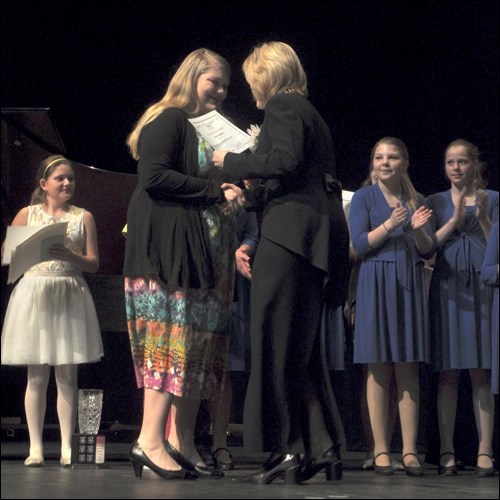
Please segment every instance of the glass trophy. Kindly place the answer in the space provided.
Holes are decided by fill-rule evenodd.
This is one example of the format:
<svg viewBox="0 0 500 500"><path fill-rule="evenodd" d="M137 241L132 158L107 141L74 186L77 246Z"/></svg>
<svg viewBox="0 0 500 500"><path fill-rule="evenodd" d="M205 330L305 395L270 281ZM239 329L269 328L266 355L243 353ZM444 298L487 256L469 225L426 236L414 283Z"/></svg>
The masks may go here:
<svg viewBox="0 0 500 500"><path fill-rule="evenodd" d="M78 408L78 422L80 434L86 434L97 435L99 430L102 412L103 396L103 390L97 389L79 389Z"/></svg>
<svg viewBox="0 0 500 500"><path fill-rule="evenodd" d="M78 425L79 433L73 436L72 447L72 467L94 467L98 468L105 467L104 463L105 459L105 435L98 435L101 421L103 398L103 390L99 389L79 389L78 400Z"/></svg>

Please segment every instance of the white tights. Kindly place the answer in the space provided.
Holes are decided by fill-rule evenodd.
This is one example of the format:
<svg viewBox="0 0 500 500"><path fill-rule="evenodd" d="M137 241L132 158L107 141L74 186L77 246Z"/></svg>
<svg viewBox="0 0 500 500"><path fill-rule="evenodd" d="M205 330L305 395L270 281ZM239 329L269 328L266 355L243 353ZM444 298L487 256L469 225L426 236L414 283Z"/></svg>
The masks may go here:
<svg viewBox="0 0 500 500"><path fill-rule="evenodd" d="M30 457L43 459L43 442L42 437L46 408L47 390L50 377L50 365L29 365L27 375L27 386L25 396L25 409L30 441ZM54 368L57 388L57 412L59 421L61 437L61 457L71 457L71 440L75 425L76 419L77 377L77 365L61 365Z"/></svg>

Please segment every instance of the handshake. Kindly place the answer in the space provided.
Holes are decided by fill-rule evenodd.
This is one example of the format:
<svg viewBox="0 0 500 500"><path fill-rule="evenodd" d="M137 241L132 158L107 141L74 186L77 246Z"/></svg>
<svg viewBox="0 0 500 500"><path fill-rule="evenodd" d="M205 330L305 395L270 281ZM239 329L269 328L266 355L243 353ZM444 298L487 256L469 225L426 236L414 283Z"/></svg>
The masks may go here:
<svg viewBox="0 0 500 500"><path fill-rule="evenodd" d="M235 215L241 211L242 211L245 203L245 196L243 190L238 186L234 184L228 183L224 183L220 186L224 191L226 202L222 208L223 213L227 215L229 214L233 214Z"/></svg>

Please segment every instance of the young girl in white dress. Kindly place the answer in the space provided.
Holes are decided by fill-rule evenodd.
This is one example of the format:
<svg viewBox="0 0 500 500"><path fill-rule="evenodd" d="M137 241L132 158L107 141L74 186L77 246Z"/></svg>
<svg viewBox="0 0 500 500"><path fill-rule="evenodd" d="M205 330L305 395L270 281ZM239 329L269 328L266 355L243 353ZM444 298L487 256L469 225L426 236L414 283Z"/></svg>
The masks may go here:
<svg viewBox="0 0 500 500"><path fill-rule="evenodd" d="M97 316L92 296L82 272L97 272L99 265L96 225L92 213L69 204L75 189L75 180L71 162L59 154L47 158L41 162L37 177L37 187L31 197L30 205L21 209L12 222L13 226L42 226L57 223L68 222L64 245L53 245L49 250L49 254L53 259L33 266L25 273L12 292L4 319L1 341L1 362L5 365L27 365L27 386L25 396L25 409L30 441L29 457L24 461L27 467L39 467L44 465L44 453L42 436L46 409L46 396L50 375L50 367L54 366L57 389L57 408L61 437L61 465L68 466L71 462L71 439L76 421L77 379L77 364L99 361L103 354L103 348Z"/></svg>

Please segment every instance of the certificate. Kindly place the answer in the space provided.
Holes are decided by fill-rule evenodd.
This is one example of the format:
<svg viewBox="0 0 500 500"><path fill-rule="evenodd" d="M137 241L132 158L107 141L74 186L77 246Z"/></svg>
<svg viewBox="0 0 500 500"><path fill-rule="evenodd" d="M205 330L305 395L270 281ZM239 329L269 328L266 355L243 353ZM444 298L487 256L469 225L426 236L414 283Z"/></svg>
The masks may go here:
<svg viewBox="0 0 500 500"><path fill-rule="evenodd" d="M251 138L248 134L237 127L215 110L198 117L189 120L202 137L216 150L228 150L232 152L240 153L250 147Z"/></svg>
<svg viewBox="0 0 500 500"><path fill-rule="evenodd" d="M49 254L49 250L52 245L63 245L68 224L68 222L51 224L46 226L8 226L3 256L2 261L2 265L9 265L9 270L7 282L9 284L14 282L27 270L38 263L53 259Z"/></svg>

